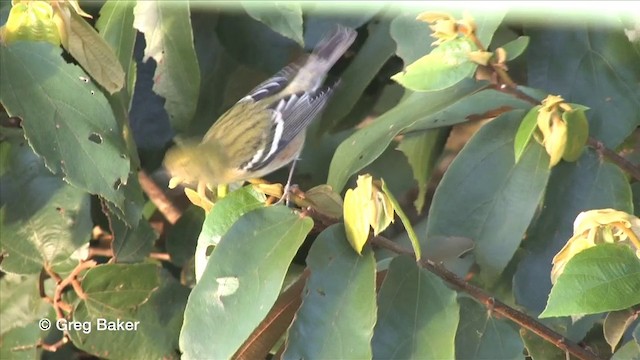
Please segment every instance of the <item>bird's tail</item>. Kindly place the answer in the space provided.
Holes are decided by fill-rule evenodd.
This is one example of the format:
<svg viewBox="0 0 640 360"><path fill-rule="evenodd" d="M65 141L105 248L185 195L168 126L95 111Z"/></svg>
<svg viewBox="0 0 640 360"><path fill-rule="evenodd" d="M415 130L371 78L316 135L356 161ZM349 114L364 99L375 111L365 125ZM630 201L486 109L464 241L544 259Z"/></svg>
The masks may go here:
<svg viewBox="0 0 640 360"><path fill-rule="evenodd" d="M319 60L326 64L328 71L345 52L351 45L355 39L357 34L355 30L341 25L338 25L330 31L316 46L312 54Z"/></svg>

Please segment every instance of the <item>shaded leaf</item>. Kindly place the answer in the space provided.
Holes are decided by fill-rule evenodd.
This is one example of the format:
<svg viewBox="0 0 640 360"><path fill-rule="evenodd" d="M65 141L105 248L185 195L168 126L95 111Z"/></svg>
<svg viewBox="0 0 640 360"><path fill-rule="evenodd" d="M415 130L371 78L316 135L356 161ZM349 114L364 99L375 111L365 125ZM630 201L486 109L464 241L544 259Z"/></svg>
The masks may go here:
<svg viewBox="0 0 640 360"><path fill-rule="evenodd" d="M0 89L0 99L10 115L20 117L29 144L37 154L44 158L46 166L54 173L63 177L66 182L94 194L98 194L114 204L122 213L126 202L121 185L127 183L130 167L127 149L121 136L117 131L118 127L108 102L97 86L88 80L87 76L79 67L65 62L61 56L61 50L46 43L17 42L9 46L0 46L0 61L3 78Z"/></svg>
<svg viewBox="0 0 640 360"><path fill-rule="evenodd" d="M397 149L401 151L406 157L412 169L414 179L417 181L419 190L414 205L418 213L422 212L426 198L427 186L437 161L442 153L445 144L450 132L448 129L432 129L417 135L409 134L402 139Z"/></svg>
<svg viewBox="0 0 640 360"><path fill-rule="evenodd" d="M141 264L109 264L99 265L88 270L83 277L81 284L86 297L84 301L88 312L97 316L108 314L113 315L118 315L120 311L132 308L141 304L148 300L152 291L158 287L158 268L154 263Z"/></svg>
<svg viewBox="0 0 640 360"><path fill-rule="evenodd" d="M302 46L303 44L302 11L300 4L295 2L286 2L282 1L278 2L248 1L242 1L241 3L246 12L253 18L263 23L278 33L288 38L293 40Z"/></svg>
<svg viewBox="0 0 640 360"><path fill-rule="evenodd" d="M629 327L639 316L631 309L624 309L619 311L610 312L606 317L603 324L603 328L604 336L607 342L611 347L611 351L613 352Z"/></svg>
<svg viewBox="0 0 640 360"><path fill-rule="evenodd" d="M191 292L185 313L183 325L180 336L180 346L184 359L201 358L229 358L236 352L253 330L264 318L276 300L291 260L313 225L311 218L302 218L281 205L253 210L239 218L223 237L211 256L200 281Z"/></svg>
<svg viewBox="0 0 640 360"><path fill-rule="evenodd" d="M120 311L105 311L97 313L92 313L84 303L80 303L74 312L73 320L91 323L92 327L88 334L81 331L71 331L70 334L75 346L96 356L112 358L159 359L179 359L178 344L178 338L184 310L189 292L187 288L181 285L166 273L162 271L160 287L153 292L147 302L138 307ZM111 326L120 322L122 327L117 331L104 330L107 321L111 322ZM102 323L103 329L98 331L98 320Z"/></svg>
<svg viewBox="0 0 640 360"><path fill-rule="evenodd" d="M200 72L194 48L189 6L188 2L171 3L160 1L144 1L136 3L134 10L134 27L145 34L146 47L143 61L153 58L157 65L154 77L153 91L166 99L165 105L172 127L178 132L185 131L193 119L196 109L200 85Z"/></svg>
<svg viewBox="0 0 640 360"><path fill-rule="evenodd" d="M456 357L463 359L522 359L524 345L519 333L509 321L494 317L491 311L484 306L469 298L460 298L460 322L456 336Z"/></svg>
<svg viewBox="0 0 640 360"><path fill-rule="evenodd" d="M341 191L350 176L368 165L381 155L391 142L394 137L405 128L412 125L457 102L460 98L473 93L482 86L472 82L468 82L454 88L428 94L414 93L408 96L395 107L377 118L376 121L352 134L339 145L335 152L331 162L327 183L336 191ZM435 122L443 121L434 126L452 125L465 119L453 119L450 123L448 119L436 119Z"/></svg>
<svg viewBox="0 0 640 360"><path fill-rule="evenodd" d="M570 102L584 104L592 109L589 113L589 125L591 136L603 141L608 148L616 148L640 122L640 94L637 90L637 84L640 80L640 54L631 47L621 28L606 28L590 21L585 21L570 28L525 29L525 34L531 37L530 48L536 50L527 52L529 86L542 88L551 93L559 94ZM573 56L567 57L568 52Z"/></svg>
<svg viewBox="0 0 640 360"><path fill-rule="evenodd" d="M619 349L615 352L611 358L611 360L640 360L640 344L632 339L625 344Z"/></svg>
<svg viewBox="0 0 640 360"><path fill-rule="evenodd" d="M601 244L578 253L569 261L551 291L547 306L539 317L563 316L589 314L624 309L640 303L640 261L629 247L623 245L609 244Z"/></svg>
<svg viewBox="0 0 640 360"><path fill-rule="evenodd" d="M196 247L198 242L198 237L202 230L203 222L205 218L205 213L199 208L191 205L182 215L174 225L167 231L166 238L166 247L173 263L181 266L194 256Z"/></svg>
<svg viewBox="0 0 640 360"><path fill-rule="evenodd" d="M520 332L528 355L534 360L566 360L566 353L553 344L543 339L539 336L525 329L521 329Z"/></svg>
<svg viewBox="0 0 640 360"><path fill-rule="evenodd" d="M459 319L459 306L456 300L456 292L444 285L441 279L425 270L418 267L414 260L404 256L398 256L392 260L378 296L378 320L376 324L372 343L374 358L381 359L398 359L402 358L427 359L455 359L454 339Z"/></svg>
<svg viewBox="0 0 640 360"><path fill-rule="evenodd" d="M543 195L549 174L547 167L548 157L540 147L534 146L528 147L519 162L515 163L513 151L514 138L524 111L512 111L499 117L482 127L466 145L449 167L435 193L427 227L427 249L437 236L454 236L470 238L475 242L474 254L481 269L480 274L484 280L492 281L504 268L514 255Z"/></svg>
<svg viewBox="0 0 640 360"><path fill-rule="evenodd" d="M575 109L571 111L564 112L562 116L563 120L567 125L567 142L562 158L566 161L576 161L581 156L587 141L589 134L589 127L587 119L583 110L579 109Z"/></svg>
<svg viewBox="0 0 640 360"><path fill-rule="evenodd" d="M612 208L630 213L632 208L630 187L623 172L616 166L610 163L601 161L594 151L589 150L575 163L561 163L554 168L548 183L541 212L527 232L527 239L523 244L528 254L519 264L514 279L514 293L517 303L525 307L534 314L538 314L544 309L551 286L550 276L553 258L572 236L573 222L580 212L592 209L605 208Z"/></svg>
<svg viewBox="0 0 640 360"><path fill-rule="evenodd" d="M115 262L127 263L143 261L150 253L157 236L149 224L146 219L140 219L136 227L130 228L125 223L111 215L110 222L113 238L111 245Z"/></svg>
<svg viewBox="0 0 640 360"><path fill-rule="evenodd" d="M304 291L303 302L289 330L286 347L282 359L298 359L302 358L315 359L371 358L371 339L376 318L375 307L375 261L371 249L366 247L361 255L356 254L349 245L345 236L345 228L337 223L324 230L318 237L310 249L307 261L311 274Z"/></svg>
<svg viewBox="0 0 640 360"><path fill-rule="evenodd" d="M83 191L69 185L47 170L42 162L26 144L12 143L7 155L8 169L0 180L1 197L0 220L1 233L0 246L4 255L1 264L2 271L21 274L38 274L46 263L58 271L73 267L79 259L72 259L72 254L81 247L88 244L92 223L89 210L89 196Z"/></svg>
<svg viewBox="0 0 640 360"><path fill-rule="evenodd" d="M351 61L348 68L340 75L341 83L335 90L323 114L318 126L321 131L326 130L331 130L349 114L361 97L367 87L376 76L382 67L393 54L395 49L395 44L389 35L389 21L384 21L369 25L369 33L367 38Z"/></svg>
<svg viewBox="0 0 640 360"><path fill-rule="evenodd" d="M506 61L510 61L513 60L522 54L527 48L529 44L529 36L520 36L519 37L501 46L505 51L507 55Z"/></svg>
<svg viewBox="0 0 640 360"><path fill-rule="evenodd" d="M66 49L94 80L112 94L122 89L124 85L125 73L120 63L113 50L109 45L98 33L94 28L90 25L79 15L71 10L69 21L69 30Z"/></svg>

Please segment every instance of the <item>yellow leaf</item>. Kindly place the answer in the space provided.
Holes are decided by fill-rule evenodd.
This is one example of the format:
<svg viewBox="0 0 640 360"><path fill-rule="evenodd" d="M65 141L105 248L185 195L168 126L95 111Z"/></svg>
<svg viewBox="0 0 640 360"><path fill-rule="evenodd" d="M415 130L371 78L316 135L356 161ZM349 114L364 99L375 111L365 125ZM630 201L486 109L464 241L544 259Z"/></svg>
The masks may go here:
<svg viewBox="0 0 640 360"><path fill-rule="evenodd" d="M567 127L563 120L557 119L552 118L553 124L550 135L545 138L545 148L550 157L550 167L555 166L561 160L564 153L567 141Z"/></svg>
<svg viewBox="0 0 640 360"><path fill-rule="evenodd" d="M42 41L50 42L55 45L59 45L61 40L54 18L54 11L49 3L42 1L32 1L30 2L14 4L11 9L5 25L1 29L1 33L2 41L6 44L19 40Z"/></svg>
<svg viewBox="0 0 640 360"><path fill-rule="evenodd" d="M345 195L344 202L343 213L345 225L346 235L349 242L355 251L360 255L369 235L370 224L369 220L371 212L367 210L370 203L370 199L360 186L355 189L348 189Z"/></svg>

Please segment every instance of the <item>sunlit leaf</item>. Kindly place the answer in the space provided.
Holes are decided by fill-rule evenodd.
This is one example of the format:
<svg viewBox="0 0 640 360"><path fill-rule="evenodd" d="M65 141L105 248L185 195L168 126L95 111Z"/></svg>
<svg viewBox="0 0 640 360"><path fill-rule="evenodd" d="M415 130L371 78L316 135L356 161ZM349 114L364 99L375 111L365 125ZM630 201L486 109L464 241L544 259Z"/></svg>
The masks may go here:
<svg viewBox="0 0 640 360"><path fill-rule="evenodd" d="M166 99L165 107L172 125L177 132L185 131L193 119L196 109L200 85L200 72L194 48L189 8L189 2L138 1L134 10L134 27L144 34L146 45L143 62L153 57L157 65L154 77L153 91Z"/></svg>
<svg viewBox="0 0 640 360"><path fill-rule="evenodd" d="M471 76L476 69L477 65L469 59L469 53L476 49L473 43L464 37L441 44L427 55L410 64L400 73L393 76L392 79L409 89L415 91L434 91L448 88Z"/></svg>
<svg viewBox="0 0 640 360"><path fill-rule="evenodd" d="M609 244L602 244L583 251L572 258L567 264L551 291L546 309L541 313L539 317L565 316L597 313L623 309L640 304L640 261L629 247L623 245Z"/></svg>
<svg viewBox="0 0 640 360"><path fill-rule="evenodd" d="M248 212L235 222L222 238L212 253L201 279L191 292L185 313L183 325L180 336L180 346L183 358L187 359L216 358L229 358L235 353L258 324L262 321L277 298L290 263L306 236L313 226L313 221L309 218L302 218L284 206L272 206Z"/></svg>

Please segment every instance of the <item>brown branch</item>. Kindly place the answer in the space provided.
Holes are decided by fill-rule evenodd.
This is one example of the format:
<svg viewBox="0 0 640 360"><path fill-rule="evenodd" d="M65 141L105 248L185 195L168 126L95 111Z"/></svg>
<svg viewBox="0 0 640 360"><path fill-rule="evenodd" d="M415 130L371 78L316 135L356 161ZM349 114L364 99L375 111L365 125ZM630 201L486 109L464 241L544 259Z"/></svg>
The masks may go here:
<svg viewBox="0 0 640 360"><path fill-rule="evenodd" d="M143 190L171 225L175 224L182 215L182 211L167 197L165 193L142 169L138 174L140 184Z"/></svg>
<svg viewBox="0 0 640 360"><path fill-rule="evenodd" d="M424 258L418 262L419 266L426 269L457 289L466 293L473 297L478 302L485 305L491 311L504 317L553 344L567 353L580 359L598 359L597 355L573 342L563 336L555 331L547 327L532 317L507 305L499 300L488 294L484 290L465 281L441 265ZM413 251L405 248L383 237L378 236L371 239L373 244L385 248L395 253L410 256L415 258Z"/></svg>
<svg viewBox="0 0 640 360"><path fill-rule="evenodd" d="M636 181L640 181L640 166L635 165L631 162L617 153L609 149L600 141L591 137L588 137L587 144L598 152L602 156L614 163L622 169L633 177Z"/></svg>

